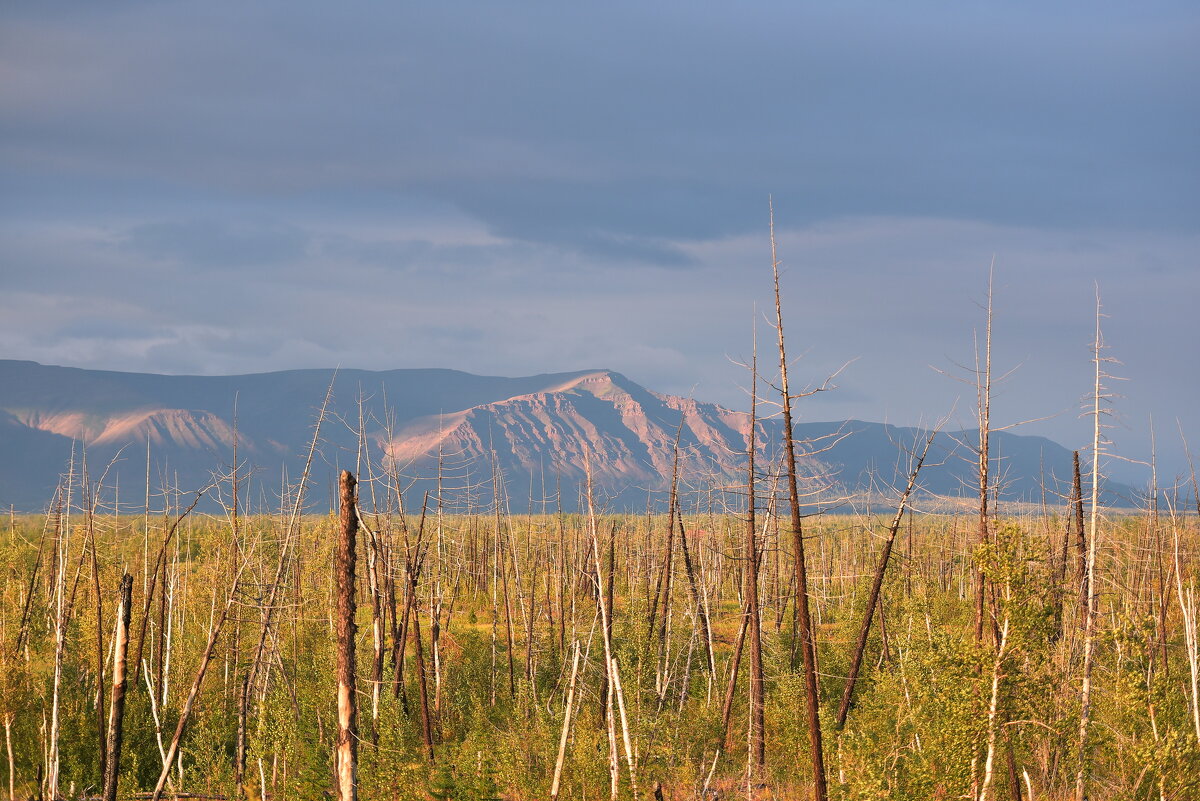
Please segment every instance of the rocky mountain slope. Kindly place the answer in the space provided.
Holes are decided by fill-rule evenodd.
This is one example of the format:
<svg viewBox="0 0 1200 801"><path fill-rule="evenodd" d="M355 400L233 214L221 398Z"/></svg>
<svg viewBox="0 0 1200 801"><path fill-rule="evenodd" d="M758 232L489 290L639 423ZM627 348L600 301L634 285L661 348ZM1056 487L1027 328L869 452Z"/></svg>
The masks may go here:
<svg viewBox="0 0 1200 801"><path fill-rule="evenodd" d="M681 480L692 504L738 503L735 488L743 479L748 415L712 404L651 392L617 372L598 370L509 378L479 376L448 370L309 370L213 377L134 374L45 366L30 362L0 361L0 505L26 509L43 508L75 452L77 466L85 450L93 478L112 460L107 485L120 481L126 499L143 496L148 452L152 486L199 487L230 465L236 428L240 462L256 469L257 502L267 507L278 494L283 474L298 477L320 404L332 382L331 413L323 428L310 497L322 509L332 470L358 465L358 424L361 402L364 436L377 471L394 468L412 497L440 485L447 504L479 510L493 501L492 475L501 475L506 502L513 511L557 506L556 487L566 508L575 508L589 460L598 494L610 508L643 509L649 499L658 504L671 473L675 438L679 436ZM907 471L906 450L917 444L920 432L874 422L799 423L805 485L814 501L870 494L882 502ZM992 448L1000 455L1001 497L1020 500L1039 500L1044 482L1052 493L1063 485L1070 463L1070 452L1050 440L1002 433L995 436ZM940 433L922 482L926 492L943 496L971 496L974 472L970 431ZM761 422L762 465L777 459L780 431L777 420ZM1109 484L1109 491L1130 498L1130 488Z"/></svg>

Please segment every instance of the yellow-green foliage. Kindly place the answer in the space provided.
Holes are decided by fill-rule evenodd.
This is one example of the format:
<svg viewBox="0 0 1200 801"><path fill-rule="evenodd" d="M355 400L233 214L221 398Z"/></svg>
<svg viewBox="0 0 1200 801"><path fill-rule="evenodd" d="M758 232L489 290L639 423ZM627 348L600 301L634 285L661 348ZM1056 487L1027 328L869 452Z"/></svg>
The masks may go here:
<svg viewBox="0 0 1200 801"><path fill-rule="evenodd" d="M973 521L933 515L916 520L897 542L847 724L840 732L832 724L879 548L877 522L846 517L809 522L809 553L830 789L836 799L969 798L979 782L998 632L1007 632L999 670L1000 754L993 791L1008 797L1008 758L1039 798L1065 797L1077 772L1081 646L1078 587L1072 552L1060 586L1061 518L996 521L988 544L977 546ZM401 697L395 696L390 627L377 718L372 711L372 606L366 579L368 535L360 536L357 656L360 797L376 800L546 798L557 756L573 640L584 649L561 798L605 798L609 787L609 747L601 698L606 683L586 518L507 517L497 544L494 517L447 516L426 522L427 553L419 585L422 642L438 743L434 764L423 758L413 641L406 645ZM255 648L286 525L277 517L243 517L236 554L245 559L239 590L184 737L182 789L227 797L277 798L316 799L332 791L332 750L336 729L332 585L332 518L302 518L277 602L265 661L250 702L247 770L242 788L234 787L237 691ZM732 516L687 517L690 552L709 604L718 673L711 677L680 551L675 552L665 692L658 693L661 647L647 627L664 544L664 519L605 517L598 526L603 546L616 527L613 651L620 667L642 795L661 781L669 798L698 798L719 743L721 705L741 615L741 522ZM1100 635L1097 643L1091 767L1093 798L1187 798L1200 793L1200 744L1193 726L1187 659L1171 553L1162 551L1179 533L1182 583L1195 582L1196 524L1189 519L1153 538L1143 519L1106 520L1100 550ZM18 796L33 794L53 693L53 527L42 517L23 517L0 540L3 602L0 606L0 722L10 720ZM755 778L778 798L803 797L811 780L803 682L797 669L792 628L790 533L766 529L761 571L767 726L767 773ZM166 555L172 640L166 704L158 712L164 742L170 739L211 625L224 603L236 562L228 519L197 517L183 523ZM96 611L89 553L76 515L67 552L68 593L75 593L58 686L63 789L94 792L98 786ZM120 570L135 574L132 659L143 610L143 565L153 557L168 521L107 517L96 525L107 655ZM121 793L150 789L162 768L145 679L128 689ZM745 663L735 696L730 737L709 785L725 793L745 787L747 704ZM405 535L398 516L369 518L390 551L397 609L404 612ZM974 641L972 567L979 566L989 582L985 637ZM436 696L430 608L440 597L442 609ZM156 598L148 631L146 665L154 665L159 608ZM38 568L22 649L15 646L35 564ZM525 673L530 590L534 593L530 676ZM631 793L622 745L619 793ZM514 693L510 690L507 621L511 620ZM409 544L415 544L418 520L407 519Z"/></svg>

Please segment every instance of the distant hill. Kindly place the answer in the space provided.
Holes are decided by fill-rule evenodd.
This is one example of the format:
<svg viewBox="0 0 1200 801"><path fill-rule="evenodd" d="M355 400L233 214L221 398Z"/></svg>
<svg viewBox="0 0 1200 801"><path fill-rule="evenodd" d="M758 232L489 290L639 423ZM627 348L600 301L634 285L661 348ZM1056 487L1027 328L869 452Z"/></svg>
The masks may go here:
<svg viewBox="0 0 1200 801"><path fill-rule="evenodd" d="M118 453L105 485L119 487L123 506L133 508L143 498L148 445L152 487L176 484L186 491L203 485L231 463L236 419L240 462L256 468L249 496L255 510L276 504L283 477L298 478L320 405L332 381L333 397L312 476L310 499L316 508L326 508L332 472L342 466L357 469L360 396L366 444L376 473L393 464L412 507L425 490L438 491L453 509L482 509L493 502L492 475L502 476L505 501L513 512L557 507L556 489L561 489L564 508L576 508L588 456L598 495L610 509L645 509L648 497L657 505L670 478L674 440L679 431L681 480L691 506L737 502L737 487L743 480L749 415L713 404L652 392L613 370L593 370L512 378L480 376L440 369L361 371L318 369L231 376L173 376L100 371L0 360L0 506L29 510L45 508L75 449L78 461L85 448L93 480ZM798 424L805 488L814 503L849 496L886 503L907 472L906 450L920 442L920 431L877 423L847 421ZM1049 440L1000 432L993 437L1002 500L1040 501L1045 483L1051 503L1070 475L1070 451ZM973 496L975 469L971 448L976 432L941 432L922 476L923 493L946 497ZM777 420L761 423L762 465L777 460L780 431ZM1132 488L1109 483L1107 500L1121 504L1134 500Z"/></svg>

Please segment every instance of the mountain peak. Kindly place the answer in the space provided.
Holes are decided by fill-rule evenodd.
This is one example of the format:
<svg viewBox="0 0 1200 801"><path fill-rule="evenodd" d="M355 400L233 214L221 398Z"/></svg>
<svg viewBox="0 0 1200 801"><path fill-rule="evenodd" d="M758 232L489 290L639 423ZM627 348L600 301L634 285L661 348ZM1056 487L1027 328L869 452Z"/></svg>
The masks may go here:
<svg viewBox="0 0 1200 801"><path fill-rule="evenodd" d="M379 469L399 466L406 480L452 496L464 491L477 504L496 466L510 488L562 482L569 501L589 462L599 493L626 507L644 507L648 491L660 490L670 482L678 436L680 477L693 493L743 481L749 415L693 399L653 393L615 370L597 369L513 378L479 376L452 370L431 370L337 371L332 412L321 430L322 464L332 469L358 461L357 399L363 396L368 452L391 457ZM233 376L171 376L43 367L30 362L0 361L0 474L0 504L36 508L49 499L77 441L87 443L89 460L106 461L125 448L109 479L127 471L125 485L141 483L147 470L143 455L149 447L151 476L177 475L181 487L200 486L232 458L233 410L237 399L239 452L268 475L301 472L315 416L335 371L306 370ZM825 452L798 453L813 492L825 486L840 496L895 482L903 454L900 447L917 433L878 424L841 422L798 424L796 437L813 442L840 430L855 432ZM1003 473L1012 479L1002 490L1004 497L1038 497L1043 464L1050 483L1068 476L1070 453L1046 440L998 434ZM926 491L947 495L968 493L970 460L948 457L959 446L950 435L939 435L940 465L928 464L921 477ZM772 464L782 439L778 420L759 421L764 464Z"/></svg>

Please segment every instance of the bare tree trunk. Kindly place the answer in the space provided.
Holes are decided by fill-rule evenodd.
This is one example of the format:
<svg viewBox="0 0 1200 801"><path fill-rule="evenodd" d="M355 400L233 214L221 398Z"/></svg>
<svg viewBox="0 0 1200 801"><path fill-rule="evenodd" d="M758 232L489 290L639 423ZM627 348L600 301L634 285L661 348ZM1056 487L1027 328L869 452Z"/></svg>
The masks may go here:
<svg viewBox="0 0 1200 801"><path fill-rule="evenodd" d="M776 254L772 206L771 217L771 234L772 260L781 379L781 394L784 430L784 439L794 553L796 584L796 607L804 672L807 713L812 758L815 801L826 801L828 797L819 711L819 690L817 681L815 644L809 607L807 572L798 491L792 416L779 286L779 263Z"/></svg>
<svg viewBox="0 0 1200 801"><path fill-rule="evenodd" d="M247 725L250 697L256 685L259 671L262 665L280 590L284 584L284 578L292 561L293 539L297 535L309 474L319 440L321 428L332 397L337 374L336 370L326 392L316 420L305 463L286 524L283 543L280 548L272 581L262 608L262 620L258 640L249 666L243 679L239 706L238 735L235 757L235 776L240 786L244 778L246 757L248 744ZM281 504L281 518L284 511Z"/></svg>
<svg viewBox="0 0 1200 801"><path fill-rule="evenodd" d="M420 626L420 612L419 607L414 609L412 618L415 656L415 668L417 672L422 740L427 757L431 762L434 758L434 744L433 731L428 698L427 681L427 675L424 658L422 638ZM412 581L412 594L415 598L418 591L415 574Z"/></svg>
<svg viewBox="0 0 1200 801"><path fill-rule="evenodd" d="M14 717L11 713L4 716L3 724L5 729L5 737L8 766L8 783L9 797L10 801L17 801L15 794L15 763L11 732Z"/></svg>
<svg viewBox="0 0 1200 801"><path fill-rule="evenodd" d="M712 644L711 624L703 596L696 577L688 546L686 532L681 514L677 507L675 511L677 516L680 533L680 542L692 599L700 625L709 669L710 684L716 673L715 659Z"/></svg>
<svg viewBox="0 0 1200 801"><path fill-rule="evenodd" d="M612 613L611 600L606 600L602 582L604 578L599 547L590 462L590 457L585 451L585 465L587 481L588 526L592 544L592 553L597 581L597 598L600 608L608 688L608 729L610 744L610 764L613 768L614 783L617 775L615 768L617 762L615 728L612 711L613 695L617 696L617 707L624 733L624 742L633 798L638 798L635 763L628 734L628 729L617 665L612 646ZM610 557L609 582L609 597L611 598L613 563ZM614 784L611 791L615 799L616 789Z"/></svg>
<svg viewBox="0 0 1200 801"><path fill-rule="evenodd" d="M1200 745L1200 636L1198 636L1196 587L1194 581L1185 588L1183 578L1185 568L1180 559L1180 541L1179 526L1173 514L1172 519L1174 550L1174 580L1184 631L1184 645L1189 667L1188 698L1196 742Z"/></svg>
<svg viewBox="0 0 1200 801"><path fill-rule="evenodd" d="M749 627L749 618L744 614L729 662L727 686L722 708L721 734L718 746L718 753L726 743L728 737L736 688L736 684L747 631Z"/></svg>
<svg viewBox="0 0 1200 801"><path fill-rule="evenodd" d="M747 513L745 529L743 564L745 606L750 642L750 678L749 761L752 779L761 773L765 764L765 720L764 687L761 638L761 622L758 599L758 548L756 540L756 487L755 460L757 413L757 349L755 344L751 365L751 406L747 439Z"/></svg>
<svg viewBox="0 0 1200 801"><path fill-rule="evenodd" d="M164 573L167 550L179 526L198 504L207 491L207 487L197 492L189 507L177 516L168 528L157 554L153 568L148 577L149 584L145 596L138 640L138 645L133 670L132 681L136 683L143 660L146 635L160 573Z"/></svg>
<svg viewBox="0 0 1200 801"><path fill-rule="evenodd" d="M356 536L358 528L356 481L350 471L342 471L340 477L340 524L336 550L337 616L337 685L338 727L335 757L335 769L339 801L357 801L357 722L355 661L356 607L355 588Z"/></svg>
<svg viewBox="0 0 1200 801"><path fill-rule="evenodd" d="M47 760L46 783L47 791L53 801L57 801L59 776L59 740L60 689L69 605L65 599L67 578L66 574L70 527L69 519L70 509L70 491L73 483L74 455L73 451L69 470L66 497L66 518L58 514L55 548L55 562L53 595L55 612L54 619L55 648L50 723Z"/></svg>
<svg viewBox="0 0 1200 801"><path fill-rule="evenodd" d="M200 691L207 669L214 655L214 650L224 623L227 619L239 586L241 571L244 567L244 562L239 568L227 595L223 609L211 628L206 646L201 656L197 672L181 711L172 741L163 758L163 767L152 795L152 801L159 801L169 776L171 766L178 755L181 739Z"/></svg>
<svg viewBox="0 0 1200 801"><path fill-rule="evenodd" d="M658 648L658 658L659 664L656 669L660 684L659 691L660 699L666 695L665 679L669 660L668 635L668 627L673 571L673 561L675 522L674 509L677 501L679 446L684 420L682 414L675 436L673 450L672 475L669 492L667 537L664 549L664 558L661 576L661 598L656 598L654 606L651 611L651 629L654 625L654 609L661 607L662 615L659 625Z"/></svg>
<svg viewBox="0 0 1200 801"><path fill-rule="evenodd" d="M1068 566L1070 562L1070 547L1074 524L1075 497L1073 493L1068 497L1066 520L1062 533L1061 558L1056 560L1054 566L1056 570L1055 611L1053 638L1057 640L1063 635L1064 629L1066 607ZM1043 516L1049 520L1048 513L1044 511ZM1079 452L1075 452L1076 465Z"/></svg>
<svg viewBox="0 0 1200 801"><path fill-rule="evenodd" d="M236 735L234 773L235 784L240 794L245 778L245 768L248 740L248 733L247 729L250 695L249 683L251 678L249 670L242 677L238 686Z"/></svg>
<svg viewBox="0 0 1200 801"><path fill-rule="evenodd" d="M1097 596L1095 582L1098 515L1099 475L1099 462L1102 454L1101 417L1105 396L1102 385L1101 352L1103 341L1100 325L1101 311L1099 295L1097 290L1095 336L1093 352L1094 370L1092 467L1087 559L1085 576L1087 589L1084 634L1084 653L1082 670L1081 705L1079 728L1079 765L1076 778L1075 801L1086 801L1090 768L1090 723L1092 680L1097 609Z"/></svg>
<svg viewBox="0 0 1200 801"><path fill-rule="evenodd" d="M560 737L558 753L550 793L551 801L556 801L559 794L561 776L565 760L565 754L569 736L578 670L580 658L580 644L576 642L564 713L563 727Z"/></svg>
<svg viewBox="0 0 1200 801"><path fill-rule="evenodd" d="M107 753L104 680L105 675L104 623L103 600L100 582L95 526L95 515L99 488L103 481L103 476L95 488L91 485L87 465L86 450L84 450L83 461L83 484L86 521L86 541L85 546L90 556L90 564L96 609L96 643L95 648L97 684L96 705L98 745L99 776L104 777L107 772Z"/></svg>
<svg viewBox="0 0 1200 801"><path fill-rule="evenodd" d="M108 723L106 771L104 777L104 801L116 801L122 742L123 722L126 688L126 667L132 599L132 576L125 572L121 581L114 649L111 703Z"/></svg>
<svg viewBox="0 0 1200 801"><path fill-rule="evenodd" d="M378 537L369 532L368 562L368 574L372 608L372 634L373 654L371 678L371 707L372 717L371 738L373 746L378 744L378 724L380 699L383 677L384 655L385 648L384 623L385 609L383 603L383 596L379 580L381 572L380 564L381 550Z"/></svg>
<svg viewBox="0 0 1200 801"><path fill-rule="evenodd" d="M987 719L987 733L983 779L978 801L988 801L994 774L994 765L998 734L1003 715L999 708L1003 661L1006 654L1010 621L1006 611L997 642L997 648L993 663ZM1015 790L1019 794L1019 783Z"/></svg>
<svg viewBox="0 0 1200 801"><path fill-rule="evenodd" d="M989 276L988 310L985 351L985 365L981 383L979 387L978 412L979 431L978 468L979 511L977 533L977 543L981 545L989 540L988 516L990 457L991 326L992 318L991 283ZM974 608L974 634L976 643L982 643L984 634L984 609L986 577L980 566L976 566L974 572L975 585Z"/></svg>
<svg viewBox="0 0 1200 801"><path fill-rule="evenodd" d="M1074 506L1074 521L1077 550L1077 573L1080 589L1080 611L1085 616L1089 597L1088 554L1087 539L1084 526L1083 503L1079 451L1073 451L1073 471L1072 502Z"/></svg>
<svg viewBox="0 0 1200 801"><path fill-rule="evenodd" d="M927 439L922 453L909 477L907 485L899 503L880 557L862 621L858 638L856 643L837 716L836 724L839 729L844 726L851 702L856 681L864 653L872 619L878 602L891 551L910 496L916 484L916 480L936 434L936 429Z"/></svg>

